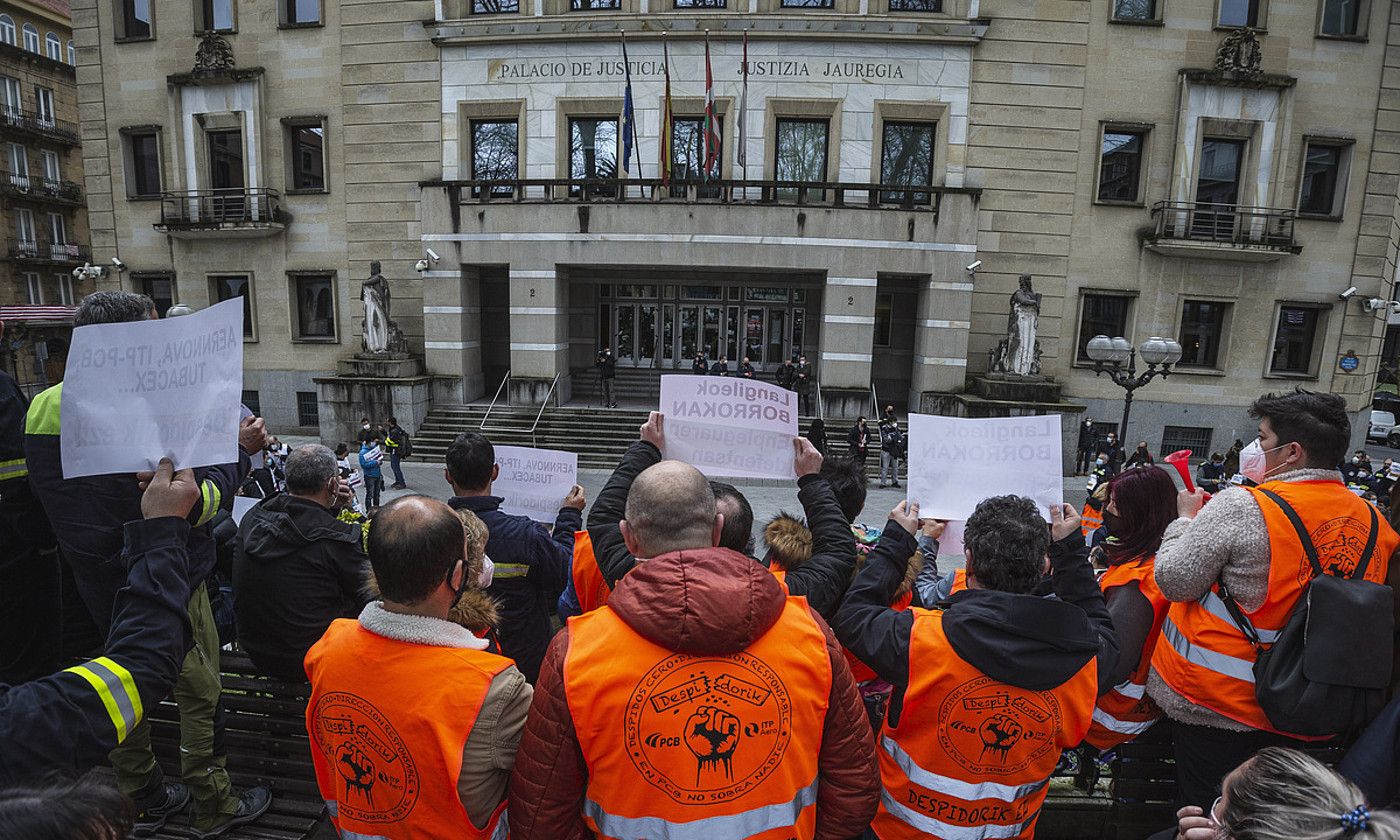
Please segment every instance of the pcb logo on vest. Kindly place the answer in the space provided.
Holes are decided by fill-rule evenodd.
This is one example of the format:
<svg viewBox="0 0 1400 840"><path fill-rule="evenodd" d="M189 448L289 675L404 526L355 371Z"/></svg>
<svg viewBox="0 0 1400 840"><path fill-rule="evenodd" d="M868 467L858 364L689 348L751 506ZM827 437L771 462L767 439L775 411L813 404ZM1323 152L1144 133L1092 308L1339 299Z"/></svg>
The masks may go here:
<svg viewBox="0 0 1400 840"><path fill-rule="evenodd" d="M377 708L363 698L344 692L331 692L320 698L315 711L315 719L318 730L317 742L327 763L333 768L342 783L338 799L338 809L342 816L365 822L384 823L402 820L412 811L420 791L419 775L410 752L396 730Z"/></svg>
<svg viewBox="0 0 1400 840"><path fill-rule="evenodd" d="M1350 577L1356 569L1368 542L1369 528L1367 524L1349 516L1342 516L1326 521L1310 534L1324 572L1337 577ZM1313 568L1301 549L1298 554L1299 567L1298 580L1301 585L1305 585L1313 579Z"/></svg>
<svg viewBox="0 0 1400 840"><path fill-rule="evenodd" d="M678 654L661 661L642 678L628 701L624 722L625 743L633 765L647 781L680 804L706 804L731 801L755 788L780 765L791 736L792 702L785 685L763 661L744 652L725 657L700 659Z"/></svg>
<svg viewBox="0 0 1400 840"><path fill-rule="evenodd" d="M949 756L969 772L994 775L1019 773L1055 746L1055 733L1060 729L1061 711L1052 692L1010 690L1003 684L984 676L963 684L949 694L939 709L938 718L946 723L939 732L940 743Z"/></svg>

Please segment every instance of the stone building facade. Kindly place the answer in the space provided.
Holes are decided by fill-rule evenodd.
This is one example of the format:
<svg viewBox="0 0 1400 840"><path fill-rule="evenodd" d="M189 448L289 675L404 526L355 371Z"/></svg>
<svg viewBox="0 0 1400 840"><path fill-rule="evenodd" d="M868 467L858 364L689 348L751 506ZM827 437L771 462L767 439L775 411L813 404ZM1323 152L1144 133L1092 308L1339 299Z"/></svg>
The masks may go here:
<svg viewBox="0 0 1400 840"><path fill-rule="evenodd" d="M64 309L95 288L94 280L72 275L90 256L74 69L75 51L67 0L14 0L0 3L0 149L0 230L4 230L0 264L0 307L4 307L7 332L0 355L0 366L16 375L21 384L37 388L61 379L72 325Z"/></svg>
<svg viewBox="0 0 1400 840"><path fill-rule="evenodd" d="M1081 349L1094 334L1176 337L1187 350L1178 370L1138 392L1132 433L1159 448L1221 449L1251 432L1245 408L1257 393L1300 386L1342 392L1358 417L1369 407L1396 270L1397 158L1394 3L1381 0L521 0L186 2L164 4L135 40L121 31L146 0L78 0L75 11L83 121L97 256L120 253L131 289L162 277L171 298L199 305L235 290L216 278L245 275L251 293L246 385L273 423L301 426L310 380L358 348L359 282L378 258L395 291L395 317L432 375L438 403L489 398L508 372L514 400L586 399L594 352L612 345L632 378L691 368L692 355L748 357L766 374L795 353L814 363L828 414L868 411L872 383L882 402L927 408L987 372L1019 274L1031 273L1041 299L1040 369L1098 421L1117 421L1123 392L1093 371ZM271 220L188 219L197 193L232 189L276 191ZM292 152L299 126L322 118L324 190L299 190ZM332 335L308 336L296 290L301 277L330 277ZM163 202L131 193L132 135L157 137ZM244 180L234 187L209 183L210 137L242 130ZM209 8L234 58L226 77L191 73ZM705 45L714 82L718 161L703 161ZM671 90L671 181L661 184L661 127L667 74ZM635 135L625 139L624 82L630 73ZM242 213L262 205L248 191Z"/></svg>

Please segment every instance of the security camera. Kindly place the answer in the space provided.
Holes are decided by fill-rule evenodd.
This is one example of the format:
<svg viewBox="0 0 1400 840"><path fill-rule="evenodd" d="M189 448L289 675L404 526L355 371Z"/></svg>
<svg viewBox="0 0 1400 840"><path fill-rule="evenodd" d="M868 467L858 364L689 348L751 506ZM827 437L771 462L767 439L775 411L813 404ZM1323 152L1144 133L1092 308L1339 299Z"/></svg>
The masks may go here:
<svg viewBox="0 0 1400 840"><path fill-rule="evenodd" d="M436 262L441 259L439 255L434 251L430 248L427 248L426 251L427 256L431 261Z"/></svg>
<svg viewBox="0 0 1400 840"><path fill-rule="evenodd" d="M1363 309L1368 312L1374 312L1384 308L1387 308L1390 302L1380 298L1371 298L1363 301Z"/></svg>
<svg viewBox="0 0 1400 840"><path fill-rule="evenodd" d="M982 266L983 262L981 260L977 260L972 263L966 266L966 270L970 272L975 272Z"/></svg>
<svg viewBox="0 0 1400 840"><path fill-rule="evenodd" d="M426 259L420 259L415 264L415 270L419 272L426 272L429 268L429 261Z"/></svg>
<svg viewBox="0 0 1400 840"><path fill-rule="evenodd" d="M111 261L114 267L119 271L125 271L127 267L119 258L113 257Z"/></svg>
<svg viewBox="0 0 1400 840"><path fill-rule="evenodd" d="M1339 299L1345 301L1349 299L1356 294L1358 288L1352 285L1338 295Z"/></svg>
<svg viewBox="0 0 1400 840"><path fill-rule="evenodd" d="M1387 306L1389 313L1394 314L1400 314L1400 301L1390 301Z"/></svg>

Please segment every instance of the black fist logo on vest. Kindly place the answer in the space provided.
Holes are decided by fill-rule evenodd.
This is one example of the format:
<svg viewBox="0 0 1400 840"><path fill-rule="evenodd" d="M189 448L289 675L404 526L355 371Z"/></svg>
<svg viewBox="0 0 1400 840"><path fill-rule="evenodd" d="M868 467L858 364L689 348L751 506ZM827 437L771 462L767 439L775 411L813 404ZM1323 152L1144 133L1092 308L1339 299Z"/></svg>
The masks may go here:
<svg viewBox="0 0 1400 840"><path fill-rule="evenodd" d="M375 706L359 696L344 692L330 692L319 698L312 718L316 729L313 747L319 748L325 761L337 772L344 783L344 797L337 802L340 815L364 822L387 823L401 821L412 811L420 792L420 778L413 757L395 728Z"/></svg>
<svg viewBox="0 0 1400 840"><path fill-rule="evenodd" d="M1062 710L1052 692L1015 689L984 675L962 684L948 694L937 711L937 719L946 723L939 730L940 745L951 758L969 772L993 776L1018 774L1051 749L1056 749L1055 736L1061 727ZM926 715L935 710L921 710Z"/></svg>
<svg viewBox="0 0 1400 840"><path fill-rule="evenodd" d="M657 664L642 678L628 701L624 721L624 736L629 758L643 777L678 803L697 805L731 801L753 789L780 765L791 737L792 702L785 685L765 662L744 652L725 657L701 659L675 654Z"/></svg>

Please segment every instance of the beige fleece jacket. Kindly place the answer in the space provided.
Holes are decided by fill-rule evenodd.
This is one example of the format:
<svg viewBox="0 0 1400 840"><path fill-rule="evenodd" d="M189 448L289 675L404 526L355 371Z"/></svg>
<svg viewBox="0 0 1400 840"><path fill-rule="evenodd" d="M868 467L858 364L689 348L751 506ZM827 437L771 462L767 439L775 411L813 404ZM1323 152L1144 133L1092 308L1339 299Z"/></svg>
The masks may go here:
<svg viewBox="0 0 1400 840"><path fill-rule="evenodd" d="M1178 518L1167 527L1155 561L1155 579L1164 596L1172 602L1193 602L1203 597L1220 578L1246 613L1261 607L1267 597L1271 558L1269 536L1262 512L1252 493L1242 487L1230 487L1213 496L1194 519ZM1148 677L1146 691L1170 719L1187 724L1247 732L1251 728L1195 704L1173 691L1153 668ZM1286 482L1328 480L1342 482L1337 470L1299 469L1275 475L1271 480Z"/></svg>

